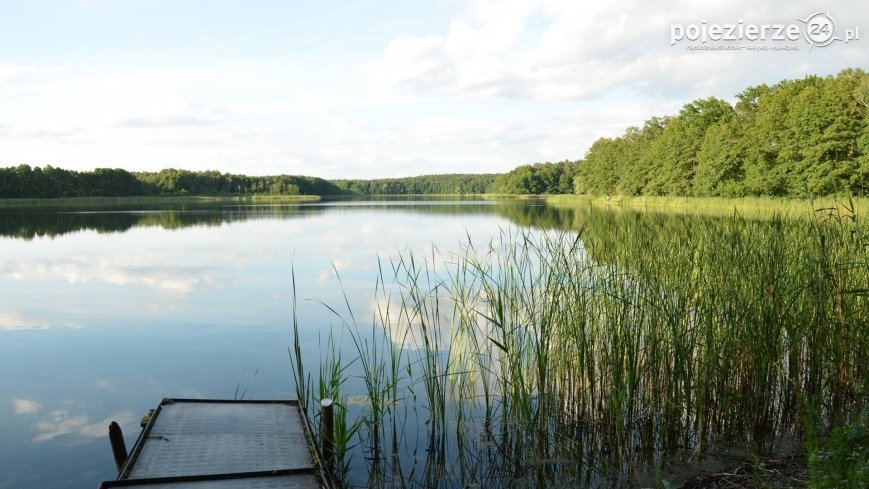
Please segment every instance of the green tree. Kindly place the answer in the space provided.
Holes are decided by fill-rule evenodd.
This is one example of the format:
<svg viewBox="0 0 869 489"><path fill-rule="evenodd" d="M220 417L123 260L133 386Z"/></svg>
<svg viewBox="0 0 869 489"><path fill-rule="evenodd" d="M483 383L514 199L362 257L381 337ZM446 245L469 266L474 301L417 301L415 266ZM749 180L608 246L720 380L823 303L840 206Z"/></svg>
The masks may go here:
<svg viewBox="0 0 869 489"><path fill-rule="evenodd" d="M735 127L729 122L722 121L710 126L707 130L698 154L698 162L695 173L693 194L700 196L714 196L737 197L745 194L743 164L741 150L738 145L739 137Z"/></svg>
<svg viewBox="0 0 869 489"><path fill-rule="evenodd" d="M793 164L788 183L790 194L800 194L808 190L810 195L824 195L850 190L851 176L857 172L860 149L858 141L865 126L865 118L861 117L858 102L852 95L860 80L851 73L843 73L835 78L831 77L806 86L792 102L789 120L791 135L788 145Z"/></svg>
<svg viewBox="0 0 869 489"><path fill-rule="evenodd" d="M693 183L700 150L708 129L719 122L728 122L733 115L733 108L725 101L710 96L710 98L695 101L684 106L679 115L669 122L662 135L664 159L660 173L656 177L659 188L668 195L693 195Z"/></svg>

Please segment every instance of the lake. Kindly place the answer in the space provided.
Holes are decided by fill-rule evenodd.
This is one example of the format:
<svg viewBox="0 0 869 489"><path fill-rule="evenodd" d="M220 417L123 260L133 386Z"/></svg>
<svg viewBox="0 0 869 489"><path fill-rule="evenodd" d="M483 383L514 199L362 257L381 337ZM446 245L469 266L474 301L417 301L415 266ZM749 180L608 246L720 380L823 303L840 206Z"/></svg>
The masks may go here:
<svg viewBox="0 0 869 489"><path fill-rule="evenodd" d="M112 419L121 425L131 448L142 416L163 398L296 399L295 352L301 354L309 403L334 396L346 418L348 456L338 464L352 486L499 487L568 486L605 487L677 484L693 473L724 467L755 455L799 452L803 429L813 423L832 425L854 419L867 403L869 325L869 232L849 210L826 210L817 216L705 216L582 206L553 207L540 200L428 200L289 203L250 201L108 201L99 205L0 207L0 488L91 487L116 475L106 430Z"/></svg>
<svg viewBox="0 0 869 489"><path fill-rule="evenodd" d="M509 216L525 216L526 221L546 208L540 202L444 201L295 203L291 204L140 204L129 206L0 209L0 457L0 488L96 487L97 481L114 478L115 471L107 436L107 424L114 419L123 427L129 449L137 436L139 419L162 398L296 398L288 351L292 343L292 278L295 273L299 317L306 346L316 350L332 319L320 302L333 303L343 301L335 270L356 307L368 314L379 261L406 251L430 256L432 247L454 250L469 232L481 240L499 234L499 230L517 226Z"/></svg>

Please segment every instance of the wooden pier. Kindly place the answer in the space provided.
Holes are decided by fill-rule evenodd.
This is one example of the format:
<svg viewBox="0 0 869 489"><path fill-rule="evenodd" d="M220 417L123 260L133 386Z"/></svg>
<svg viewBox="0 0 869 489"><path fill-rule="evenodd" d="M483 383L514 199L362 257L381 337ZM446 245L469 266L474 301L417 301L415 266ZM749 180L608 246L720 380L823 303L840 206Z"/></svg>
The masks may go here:
<svg viewBox="0 0 869 489"><path fill-rule="evenodd" d="M247 401L164 399L148 418L128 457L120 433L113 422L112 448L120 470L117 480L103 482L99 488L135 487L146 489L166 489L319 488L331 489L333 485L330 476L321 464L316 445L312 442L306 417L297 401Z"/></svg>

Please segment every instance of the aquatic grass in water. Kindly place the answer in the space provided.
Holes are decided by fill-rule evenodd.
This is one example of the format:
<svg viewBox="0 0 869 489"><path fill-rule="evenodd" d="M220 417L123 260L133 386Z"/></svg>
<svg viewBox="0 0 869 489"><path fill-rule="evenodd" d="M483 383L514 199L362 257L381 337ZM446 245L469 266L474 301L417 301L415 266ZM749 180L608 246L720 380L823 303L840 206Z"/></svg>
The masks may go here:
<svg viewBox="0 0 869 489"><path fill-rule="evenodd" d="M861 222L848 207L819 212L813 219L775 217L764 222L649 214L592 212L581 231L506 231L482 247L470 238L457 251L420 258L407 253L381 267L375 290L376 306L369 325L359 326L346 300L344 315L329 307L351 340L351 351L331 353L332 358L353 358L359 368L332 368L333 396L350 374L362 377L367 401L358 413L357 454L344 473L349 483L385 487L425 486L434 487L576 484L599 486L655 483L667 462L690 459L719 444L748 441L752 450L849 420L868 403L860 385L869 385L869 327L869 238ZM313 390L299 395L312 405ZM296 349L297 376L303 369Z"/></svg>

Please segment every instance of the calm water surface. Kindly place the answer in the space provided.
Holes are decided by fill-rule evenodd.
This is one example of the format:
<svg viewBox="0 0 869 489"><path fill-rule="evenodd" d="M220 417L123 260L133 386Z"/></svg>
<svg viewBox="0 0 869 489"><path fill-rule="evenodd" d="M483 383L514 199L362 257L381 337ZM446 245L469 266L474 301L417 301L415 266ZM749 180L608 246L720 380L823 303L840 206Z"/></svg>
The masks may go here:
<svg viewBox="0 0 869 489"><path fill-rule="evenodd" d="M320 302L340 305L344 300L334 270L338 271L354 310L370 313L379 258L385 261L404 252L431 256L433 246L442 252L456 250L468 234L483 243L505 229L559 220L537 202L445 201L411 202L342 202L296 205L141 205L128 207L0 209L0 488L91 487L116 475L106 430L113 419L122 426L130 448L139 431L139 419L163 397L284 399L296 397L287 348L292 344L292 277L295 273L303 345L315 358L333 319Z"/></svg>

